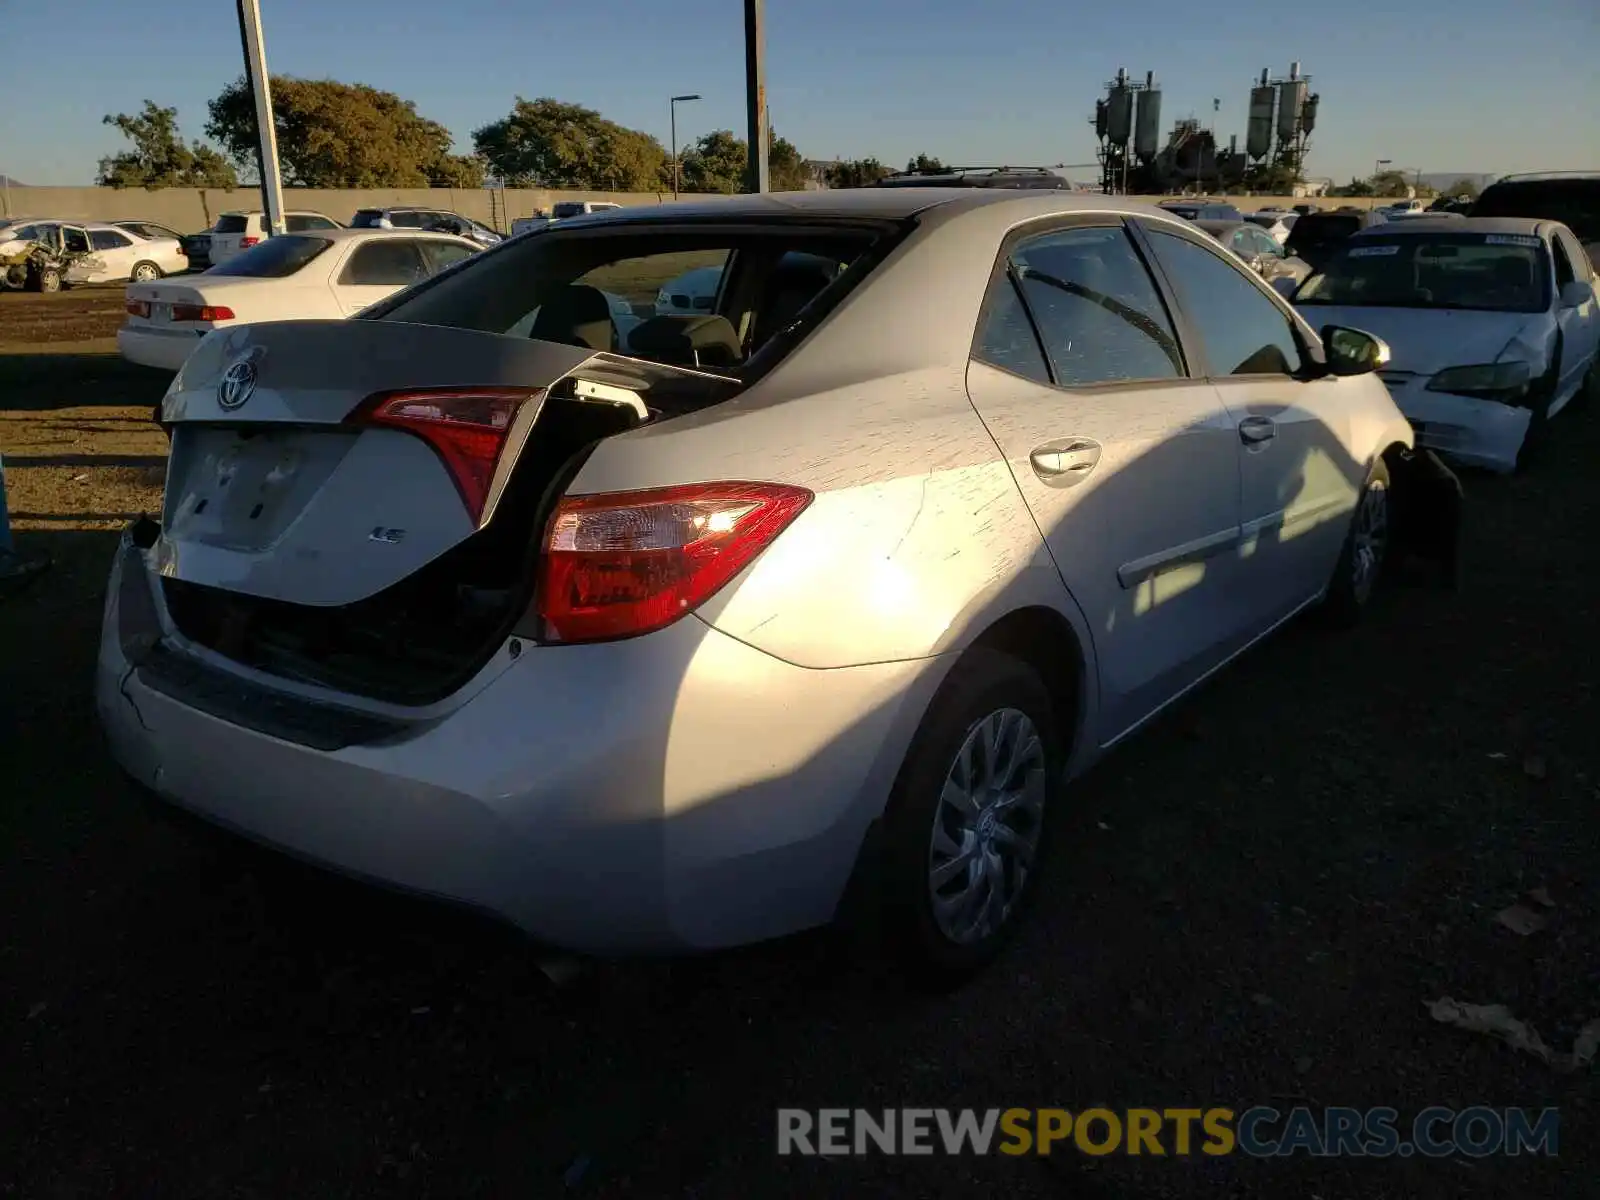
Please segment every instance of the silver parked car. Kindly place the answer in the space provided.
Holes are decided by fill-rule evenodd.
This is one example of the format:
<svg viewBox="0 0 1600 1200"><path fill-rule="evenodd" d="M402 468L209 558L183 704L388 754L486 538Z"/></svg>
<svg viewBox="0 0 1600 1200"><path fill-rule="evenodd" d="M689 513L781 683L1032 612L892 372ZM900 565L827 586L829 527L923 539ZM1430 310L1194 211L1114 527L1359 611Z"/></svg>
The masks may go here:
<svg viewBox="0 0 1600 1200"><path fill-rule="evenodd" d="M637 209L505 242L347 321L256 324L210 334L186 362L163 402L172 448L163 516L129 528L111 576L98 670L98 708L121 766L158 796L253 838L353 874L480 907L553 944L589 952L659 952L732 946L870 913L916 968L959 977L994 955L1024 910L1048 832L1072 805L1071 779L1165 706L1299 611L1320 602L1347 621L1364 610L1394 539L1425 527L1404 504L1441 477L1373 372L1386 355L1376 338L1330 326L1319 334L1192 223L1119 198L1044 191L903 188L809 192ZM647 317L620 346L605 292L644 305L682 271L720 264L715 312Z"/></svg>
<svg viewBox="0 0 1600 1200"><path fill-rule="evenodd" d="M1270 283L1282 294L1292 293L1293 289L1311 274L1311 268L1305 261L1291 254L1273 235L1252 222L1200 220L1195 223L1231 250L1243 261Z"/></svg>

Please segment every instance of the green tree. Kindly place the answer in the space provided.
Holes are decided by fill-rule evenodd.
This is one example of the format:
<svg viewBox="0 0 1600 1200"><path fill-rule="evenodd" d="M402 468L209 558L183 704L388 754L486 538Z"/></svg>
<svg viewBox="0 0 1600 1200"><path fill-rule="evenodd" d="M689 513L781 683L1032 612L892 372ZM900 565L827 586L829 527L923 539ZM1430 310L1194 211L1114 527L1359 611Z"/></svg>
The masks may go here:
<svg viewBox="0 0 1600 1200"><path fill-rule="evenodd" d="M450 154L451 136L443 126L418 114L413 103L367 85L274 76L271 81L280 166L286 183L299 186L329 188L481 186L485 174L481 159ZM221 144L236 163L253 173L258 145L258 130L252 93L242 76L210 102L206 134Z"/></svg>
<svg viewBox="0 0 1600 1200"><path fill-rule="evenodd" d="M908 173L935 174L947 172L948 168L940 159L921 153L919 153L908 161L906 169Z"/></svg>
<svg viewBox="0 0 1600 1200"><path fill-rule="evenodd" d="M670 179L670 159L656 138L611 122L592 109L547 98L529 101L518 95L509 115L473 131L476 152L507 186L586 190L648 191L660 189L664 177Z"/></svg>
<svg viewBox="0 0 1600 1200"><path fill-rule="evenodd" d="M746 144L729 130L718 130L704 135L684 153L682 165L682 190L691 192L733 194L744 192L748 158Z"/></svg>
<svg viewBox="0 0 1600 1200"><path fill-rule="evenodd" d="M856 188L869 186L893 172L874 157L833 163L826 170L826 181L831 188Z"/></svg>
<svg viewBox="0 0 1600 1200"><path fill-rule="evenodd" d="M769 129L768 164L769 184L772 190L779 191L804 190L811 177L810 171L796 146Z"/></svg>
<svg viewBox="0 0 1600 1200"><path fill-rule="evenodd" d="M178 132L175 108L161 108L147 98L139 115L120 114L104 116L103 123L117 128L133 143L134 149L100 159L97 183L115 188L142 187L149 189L168 187L197 187L230 188L237 186L238 180L234 169L219 152L198 142L186 144Z"/></svg>
<svg viewBox="0 0 1600 1200"><path fill-rule="evenodd" d="M1387 170L1373 175L1369 181L1371 195L1379 197L1396 198L1405 198L1411 185L1401 171Z"/></svg>

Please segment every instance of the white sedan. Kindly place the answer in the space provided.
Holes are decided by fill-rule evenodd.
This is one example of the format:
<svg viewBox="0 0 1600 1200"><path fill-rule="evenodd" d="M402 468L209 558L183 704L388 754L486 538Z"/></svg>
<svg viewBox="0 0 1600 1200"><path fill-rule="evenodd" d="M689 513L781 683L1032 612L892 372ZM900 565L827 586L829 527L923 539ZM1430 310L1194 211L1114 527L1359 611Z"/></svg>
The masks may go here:
<svg viewBox="0 0 1600 1200"><path fill-rule="evenodd" d="M1600 395L1600 312L1594 271L1582 245L1566 226L1550 221L1516 218L1418 219L1382 223L1352 236L1326 266L1295 293L1293 303L1314 327L1349 326L1373 333L1391 345L1392 359L1381 372L1394 400L1413 425L1418 444L1449 454L1465 463L1505 472L1515 469L1526 439L1585 390Z"/></svg>
<svg viewBox="0 0 1600 1200"><path fill-rule="evenodd" d="M189 264L178 237L141 236L124 226L108 223L89 223L84 226L97 267L81 272L69 271L68 278L73 283L102 283L123 281L147 282L188 271Z"/></svg>
<svg viewBox="0 0 1600 1200"><path fill-rule="evenodd" d="M116 335L121 356L140 365L177 371L200 340L213 329L261 321L344 318L479 251L475 243L449 235L407 231L338 229L274 236L201 274L177 280L130 284L127 289L127 319Z"/></svg>

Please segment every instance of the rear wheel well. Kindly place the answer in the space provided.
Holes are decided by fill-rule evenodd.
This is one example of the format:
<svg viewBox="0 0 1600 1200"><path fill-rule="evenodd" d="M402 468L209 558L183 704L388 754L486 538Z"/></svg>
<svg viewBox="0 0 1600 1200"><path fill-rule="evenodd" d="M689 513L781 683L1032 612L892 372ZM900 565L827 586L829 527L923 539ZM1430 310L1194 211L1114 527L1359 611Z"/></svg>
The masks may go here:
<svg viewBox="0 0 1600 1200"><path fill-rule="evenodd" d="M1048 692L1061 734L1069 753L1076 741L1082 704L1081 690L1085 676L1085 659L1076 633L1069 621L1057 611L1043 606L1033 606L1011 612L991 625L971 645L969 649L983 648L1004 653L1019 660L1033 668Z"/></svg>

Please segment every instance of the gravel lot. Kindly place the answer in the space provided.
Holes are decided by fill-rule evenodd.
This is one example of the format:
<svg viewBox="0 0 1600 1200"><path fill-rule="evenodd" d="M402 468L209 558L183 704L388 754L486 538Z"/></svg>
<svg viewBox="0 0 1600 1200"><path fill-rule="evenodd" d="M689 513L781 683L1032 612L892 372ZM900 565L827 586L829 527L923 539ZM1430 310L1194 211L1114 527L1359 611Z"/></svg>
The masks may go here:
<svg viewBox="0 0 1600 1200"><path fill-rule="evenodd" d="M120 521L158 503L163 436L146 419L164 381L106 356L118 306L88 292L0 300L0 441L22 538L57 555L55 572L0 609L0 1015L0 1194L21 1197L619 1196L938 1195L1339 1197L1594 1196L1599 1166L1595 1076L1558 1073L1505 1045L1433 1023L1423 1002L1441 996L1508 1004L1561 1050L1598 1014L1600 719L1597 703L1600 415L1571 412L1537 469L1511 480L1469 475L1468 579L1461 593L1401 589L1355 634L1292 627L1133 742L1078 787L1036 920L996 969L953 997L915 997L872 969L844 969L820 937L685 963L601 964L554 987L514 937L420 903L362 890L167 825L138 805L103 753L89 685L105 569ZM1561 1106L1560 1158L1341 1161L1087 1157L785 1161L773 1157L776 1106L1085 1106L1393 1105L1405 1116L1431 1104ZM1556 905L1548 928L1524 937L1494 923L1496 912L1541 885Z"/></svg>

